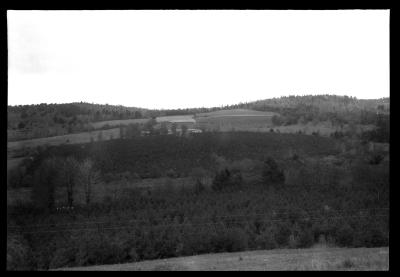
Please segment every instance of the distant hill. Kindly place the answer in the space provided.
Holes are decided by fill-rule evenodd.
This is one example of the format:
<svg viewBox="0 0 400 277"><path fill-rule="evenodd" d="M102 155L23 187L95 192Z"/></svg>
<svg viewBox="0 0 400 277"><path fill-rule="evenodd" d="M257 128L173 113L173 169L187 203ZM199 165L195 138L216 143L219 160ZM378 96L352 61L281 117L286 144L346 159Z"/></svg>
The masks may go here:
<svg viewBox="0 0 400 277"><path fill-rule="evenodd" d="M80 103L58 104L23 105L17 106L8 106L8 114L7 127L9 140L15 140L37 138L61 135L93 130L96 124L91 123L114 120L139 119L152 116L151 111L147 109L132 107L93 104L81 102Z"/></svg>
<svg viewBox="0 0 400 277"><path fill-rule="evenodd" d="M256 116L268 116L274 125L278 126L285 125L305 124L309 122L324 122L328 120L337 125L352 123L357 124L375 124L378 115L388 115L390 111L390 98L365 100L353 97L330 95L304 96L292 96L268 99L239 104L208 108L195 108L162 110L120 106L93 104L84 102L64 104L48 104L30 105L8 106L7 132L9 141L55 136L88 131L99 128L106 128L139 119L159 118L158 120L172 116L187 116L199 118L198 122L204 121L206 117L213 118L213 126L219 125L218 117L230 117L229 121L234 121L232 126L236 125L232 116L251 116L257 121ZM247 124L251 118L247 118L239 124Z"/></svg>
<svg viewBox="0 0 400 277"><path fill-rule="evenodd" d="M330 120L335 123L342 124L351 122L357 124L373 124L376 120L376 114L381 114L388 115L390 111L390 98L372 99L358 99L354 97L331 95L308 95L304 96L292 96L268 99L234 105L227 108L242 108L262 111L277 112L283 116L282 123L286 125L296 124L299 120L305 123L314 120L323 121Z"/></svg>
<svg viewBox="0 0 400 277"><path fill-rule="evenodd" d="M358 99L355 97L332 95L307 95L303 96L286 96L284 97L260 100L244 104L243 105L253 109L278 108L284 109L285 108L293 108L304 105L304 106L315 107L329 112L359 109L376 110L380 104L386 109L389 109L390 100L389 98L373 99Z"/></svg>

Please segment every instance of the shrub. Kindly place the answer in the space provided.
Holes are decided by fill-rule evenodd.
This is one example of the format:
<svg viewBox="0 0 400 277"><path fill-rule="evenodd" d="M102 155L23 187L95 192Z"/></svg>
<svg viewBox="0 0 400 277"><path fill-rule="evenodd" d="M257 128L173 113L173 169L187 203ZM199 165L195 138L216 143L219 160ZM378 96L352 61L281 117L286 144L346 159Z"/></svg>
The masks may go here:
<svg viewBox="0 0 400 277"><path fill-rule="evenodd" d="M341 263L341 267L346 268L351 268L355 267L355 264L352 260L347 258L348 259L346 259Z"/></svg>
<svg viewBox="0 0 400 277"><path fill-rule="evenodd" d="M305 248L310 247L314 244L314 236L313 232L309 229L305 229L301 231L298 237L296 246L301 248Z"/></svg>
<svg viewBox="0 0 400 277"><path fill-rule="evenodd" d="M41 163L39 169L35 173L32 195L33 200L37 207L51 209L54 207L55 199L55 187L57 182L59 181L58 178L57 160L54 158L48 158Z"/></svg>
<svg viewBox="0 0 400 277"><path fill-rule="evenodd" d="M271 229L264 231L264 232L256 237L255 242L257 246L258 247L262 249L272 249L277 248L277 243L272 229Z"/></svg>
<svg viewBox="0 0 400 277"><path fill-rule="evenodd" d="M291 234L291 231L289 226L287 223L283 223L278 225L277 232L275 232L274 237L279 247L285 246L288 245L289 241L289 238Z"/></svg>
<svg viewBox="0 0 400 277"><path fill-rule="evenodd" d="M231 252L242 251L247 249L248 241L247 237L244 231L238 228L230 228L223 230L213 237L212 244L215 252Z"/></svg>
<svg viewBox="0 0 400 277"><path fill-rule="evenodd" d="M277 162L273 159L274 158L268 157L264 163L264 166L262 174L264 181L266 184L270 184L283 183L285 178L284 175L283 171L279 168Z"/></svg>
<svg viewBox="0 0 400 277"><path fill-rule="evenodd" d="M240 171L239 170L235 170L229 171L228 169L224 169L224 170L219 171L214 178L213 182L212 183L212 189L216 191L220 191L228 189L233 189L238 188L241 186L242 182L242 176Z"/></svg>
<svg viewBox="0 0 400 277"><path fill-rule="evenodd" d="M172 178L178 178L179 176L179 174L173 169L168 169L166 172L166 176Z"/></svg>
<svg viewBox="0 0 400 277"><path fill-rule="evenodd" d="M110 237L103 234L96 235L92 234L89 238L89 235L86 242L79 245L79 249L76 257L78 265L84 266L98 264L110 264L119 262L123 260L126 256L124 249L119 245L114 242Z"/></svg>
<svg viewBox="0 0 400 277"><path fill-rule="evenodd" d="M198 194L203 192L205 190L205 186L202 184L200 180L197 180L195 181L194 192Z"/></svg>
<svg viewBox="0 0 400 277"><path fill-rule="evenodd" d="M18 166L7 171L8 183L9 187L14 188L16 188L23 187L26 171L24 167L22 167Z"/></svg>
<svg viewBox="0 0 400 277"><path fill-rule="evenodd" d="M139 255L137 253L135 248L131 248L128 254L129 256L129 261L131 262L135 262L139 260Z"/></svg>
<svg viewBox="0 0 400 277"><path fill-rule="evenodd" d="M369 164L373 165L377 165L381 163L383 161L384 157L383 155L376 154L372 156L369 160Z"/></svg>
<svg viewBox="0 0 400 277"><path fill-rule="evenodd" d="M365 247L377 247L388 246L388 239L387 235L376 227L372 227L364 231L363 238Z"/></svg>
<svg viewBox="0 0 400 277"><path fill-rule="evenodd" d="M50 263L49 267L52 268L59 268L63 267L72 266L75 264L75 259L76 249L72 247L64 247L60 248L57 248L55 252L53 254Z"/></svg>
<svg viewBox="0 0 400 277"><path fill-rule="evenodd" d="M340 225L338 229L336 231L336 243L337 245L342 247L346 246L348 247L353 245L353 242L354 230L347 224L343 225Z"/></svg>
<svg viewBox="0 0 400 277"><path fill-rule="evenodd" d="M30 270L30 249L25 240L20 236L14 235L12 236L7 236L7 261L6 270Z"/></svg>

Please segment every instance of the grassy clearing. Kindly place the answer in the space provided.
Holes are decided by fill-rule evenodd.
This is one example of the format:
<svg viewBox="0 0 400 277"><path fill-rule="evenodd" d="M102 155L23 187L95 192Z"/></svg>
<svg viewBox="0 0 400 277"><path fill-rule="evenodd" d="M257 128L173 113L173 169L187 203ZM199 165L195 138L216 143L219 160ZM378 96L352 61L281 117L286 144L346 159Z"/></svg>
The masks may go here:
<svg viewBox="0 0 400 277"><path fill-rule="evenodd" d="M252 110L244 109L234 109L230 110L222 110L206 113L202 113L196 114L196 118L207 117L223 117L242 116L266 116L271 117L275 115L277 115L277 113L271 112L264 112Z"/></svg>
<svg viewBox="0 0 400 277"><path fill-rule="evenodd" d="M117 120L113 120L90 123L96 129L98 129L104 127L105 125L112 126L112 127L115 126L132 124L136 123L143 124L149 120L145 118L141 119L135 119Z"/></svg>
<svg viewBox="0 0 400 277"><path fill-rule="evenodd" d="M119 128L112 128L114 129L102 130L98 130L90 132L86 132L59 136L50 137L27 140L10 142L7 143L7 147L10 152L15 151L22 148L31 148L39 146L48 145L73 144L86 143L90 142L91 138L95 141L99 140L99 135L101 132L103 140L107 140L111 139L111 137L115 138L119 138Z"/></svg>
<svg viewBox="0 0 400 277"><path fill-rule="evenodd" d="M175 116L167 116L157 117L156 120L158 123L163 122L179 123L184 122L188 122L195 123L196 121L193 117L193 115L177 115Z"/></svg>
<svg viewBox="0 0 400 277"><path fill-rule="evenodd" d="M195 128L204 128L209 131L218 130L223 132L228 131L251 131L256 132L261 130L264 131L268 131L273 126L271 120L271 116L220 116L216 117L204 117L198 118L196 124Z"/></svg>
<svg viewBox="0 0 400 277"><path fill-rule="evenodd" d="M389 250L387 246L382 248L321 248L299 249L285 249L271 250L251 251L232 253L209 254L203 255L158 260L146 261L134 263L96 266L87 267L65 268L60 270L87 270L94 271L98 270L121 271L139 271L143 270L166 271L184 271L201 270L205 271L220 270L224 271L255 270L265 271L274 270L371 270L389 270Z"/></svg>
<svg viewBox="0 0 400 277"><path fill-rule="evenodd" d="M75 144L91 142L90 141L92 137L94 141L97 141L99 137L99 133L102 133L102 140L108 140L112 138L119 138L120 134L119 128L111 128L113 129L101 130L95 130L87 132L76 133L64 135L48 137L34 139L15 141L8 141L7 148L10 154L8 156L12 157L13 152L17 151L23 148L33 148L38 146L49 145L71 144ZM148 121L148 119L128 119L126 120L116 120L104 121L92 123L92 126L96 129L102 128L106 125L112 126L127 125L133 123L137 123L142 124ZM7 162L11 164L14 162L10 160Z"/></svg>
<svg viewBox="0 0 400 277"><path fill-rule="evenodd" d="M92 138L94 142L99 140L99 134L101 133L102 140L109 140L112 138L120 138L120 132L119 128L112 128L114 129L103 130L99 130L88 132L49 137L18 141L11 141L7 142L7 171L18 166L20 163L27 156L19 156L19 152L23 151L24 149L33 148L40 146L53 145L72 144L89 143ZM18 155L18 157L14 156Z"/></svg>
<svg viewBox="0 0 400 277"><path fill-rule="evenodd" d="M342 130L339 126L334 126L327 122L319 122L321 123L314 124L310 123L306 124L299 124L284 126L279 126L273 127L274 130L283 133L296 133L300 131L305 134L311 135L313 132L317 132L323 136L328 136L337 131L349 131L350 127L346 125ZM357 125L353 131L359 132L364 131L371 130L375 127L372 125ZM267 130L260 130L263 131L269 131Z"/></svg>
<svg viewBox="0 0 400 277"><path fill-rule="evenodd" d="M322 122L315 124L310 123L306 124L298 124L283 126L275 126L271 121L271 116L220 116L218 117L203 117L197 118L196 128L204 128L209 131L218 130L223 132L232 131L266 132L270 132L272 128L274 132L287 133L296 133L300 132L304 134L311 135L317 133L322 136L329 136L336 131L348 131L350 127L345 125L343 129L338 126L334 126L327 122ZM375 127L372 125L355 125L355 130L358 134L362 131L372 130Z"/></svg>
<svg viewBox="0 0 400 277"><path fill-rule="evenodd" d="M201 113L194 115L183 115L171 116L157 117L157 122L193 123L195 128L203 128L207 130L231 131L233 129L240 131L257 131L257 128L262 128L266 126L271 127L271 117L277 113L268 112L264 112L242 109L235 109L233 110L224 110L206 113Z"/></svg>

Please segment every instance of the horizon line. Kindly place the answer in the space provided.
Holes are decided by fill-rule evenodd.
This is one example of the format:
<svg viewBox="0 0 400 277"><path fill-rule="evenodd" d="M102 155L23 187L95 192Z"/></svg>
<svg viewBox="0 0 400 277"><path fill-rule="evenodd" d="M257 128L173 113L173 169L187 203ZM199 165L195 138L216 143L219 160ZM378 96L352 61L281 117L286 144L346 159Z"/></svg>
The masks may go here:
<svg viewBox="0 0 400 277"><path fill-rule="evenodd" d="M207 107L203 106L179 108L178 107L174 108L152 108L133 106L128 106L120 104L98 103L82 101L78 101L55 103L44 102L33 104L15 104L11 105L7 103L7 107L30 106L40 105L44 104L49 105L57 105L78 104L85 104L98 105L111 106L131 108L141 109L148 110L177 110L196 109L200 109L204 108L206 109L219 108L223 107L251 103L268 100L293 97L307 97L311 96L314 97L327 96L346 97L357 100L375 100L390 99L390 95L386 97L374 98L358 98L355 96L332 94L301 94L303 95L295 94L289 95L283 95L278 97L266 98L248 101L243 101L233 104L222 104L218 106L211 106Z"/></svg>

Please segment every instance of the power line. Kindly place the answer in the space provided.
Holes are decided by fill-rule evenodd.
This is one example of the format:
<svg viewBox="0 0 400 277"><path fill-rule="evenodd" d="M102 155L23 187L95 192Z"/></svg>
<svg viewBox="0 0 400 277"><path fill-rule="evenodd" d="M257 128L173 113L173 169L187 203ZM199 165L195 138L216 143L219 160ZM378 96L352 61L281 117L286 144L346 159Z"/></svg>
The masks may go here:
<svg viewBox="0 0 400 277"><path fill-rule="evenodd" d="M216 216L208 216L209 218L214 219L226 218L247 217L254 217L273 216L292 215L296 215L296 213L306 212L310 214L314 213L327 212L355 211L360 213L361 212L376 211L389 210L389 208L375 208L373 209L350 209L328 210L301 210L287 211L287 209L281 209L273 210L269 213L243 214ZM24 225L23 228L30 227L50 227L69 226L73 225L96 224L111 224L115 222L105 221L85 221L77 223L53 224L49 223L49 224ZM130 220L125 220L116 222L116 223L123 223L146 222L144 223L151 221L148 219L132 219ZM13 225L15 226L7 226L10 228L18 228L22 226ZM275 212L280 210L283 210L287 212Z"/></svg>
<svg viewBox="0 0 400 277"><path fill-rule="evenodd" d="M130 228L135 227L131 225L126 226L102 227L98 226L97 228L93 227L79 228L68 228L56 230L47 230L25 231L21 231L13 230L19 233L27 234L44 233L58 233L72 231L84 231L97 230L101 231L106 230L116 230ZM187 223L169 224L147 225L140 227L149 227L153 228L164 227L174 227L181 226L179 227L188 226L204 226L211 225L213 226L221 224L223 222L204 222L202 223ZM386 214L386 215L380 214L382 215L368 215L360 216L362 215L352 216L342 216L311 218L307 217L301 218L297 218L303 220L310 222L311 221L313 222L322 220L346 218L359 218L382 217L386 217L390 216ZM262 220L258 220L258 222L281 222L289 220L287 219L266 219ZM248 222L248 220L236 220L228 222L230 224Z"/></svg>

